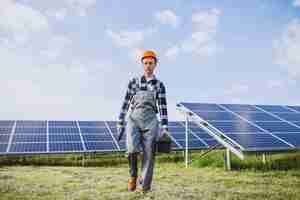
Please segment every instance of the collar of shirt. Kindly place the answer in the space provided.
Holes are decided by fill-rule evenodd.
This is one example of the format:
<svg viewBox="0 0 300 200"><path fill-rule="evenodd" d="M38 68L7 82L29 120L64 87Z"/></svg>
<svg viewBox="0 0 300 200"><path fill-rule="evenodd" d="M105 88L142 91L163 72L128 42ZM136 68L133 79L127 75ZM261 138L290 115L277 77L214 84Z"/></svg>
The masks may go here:
<svg viewBox="0 0 300 200"><path fill-rule="evenodd" d="M156 78L154 74L147 80L144 74L142 77L142 81L147 82L147 83L153 80L156 80Z"/></svg>

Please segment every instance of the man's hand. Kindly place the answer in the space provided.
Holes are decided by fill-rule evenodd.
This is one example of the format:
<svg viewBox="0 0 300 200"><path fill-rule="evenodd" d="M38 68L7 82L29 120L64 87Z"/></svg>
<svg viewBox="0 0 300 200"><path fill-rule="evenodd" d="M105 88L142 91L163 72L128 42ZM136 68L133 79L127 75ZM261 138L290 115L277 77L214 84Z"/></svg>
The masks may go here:
<svg viewBox="0 0 300 200"><path fill-rule="evenodd" d="M166 129L163 129L161 133L161 135L168 134L166 135L170 136L170 132Z"/></svg>
<svg viewBox="0 0 300 200"><path fill-rule="evenodd" d="M171 137L171 133L166 129L163 129L161 133L160 139L158 140L162 141L171 142L172 141Z"/></svg>
<svg viewBox="0 0 300 200"><path fill-rule="evenodd" d="M118 124L117 123L117 128L118 138L118 142L121 140L123 135L125 131L125 129L124 125Z"/></svg>

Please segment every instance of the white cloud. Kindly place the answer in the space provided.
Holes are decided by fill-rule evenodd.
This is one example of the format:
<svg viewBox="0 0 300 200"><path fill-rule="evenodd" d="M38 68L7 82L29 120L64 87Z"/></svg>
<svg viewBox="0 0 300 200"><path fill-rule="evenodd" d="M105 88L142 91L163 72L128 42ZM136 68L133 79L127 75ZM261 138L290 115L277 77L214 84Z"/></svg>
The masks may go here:
<svg viewBox="0 0 300 200"><path fill-rule="evenodd" d="M120 47L132 47L130 48L137 46L143 42L145 37L145 35L143 31L127 31L113 32L112 30L108 29L107 28L106 33L110 38L111 38L115 45L116 45Z"/></svg>
<svg viewBox="0 0 300 200"><path fill-rule="evenodd" d="M55 19L60 21L64 20L69 16L87 16L90 11L96 6L97 1L95 0L53 0L49 1L33 0L28 0L22 4L26 3L26 5L30 5L31 7L36 9L39 10L46 15L46 16L55 18Z"/></svg>
<svg viewBox="0 0 300 200"><path fill-rule="evenodd" d="M214 32L216 29L218 24L219 18L219 17L222 13L219 9L213 8L213 9L198 11L200 12L193 13L192 18L192 22L194 23L194 27L199 31L207 32L210 31Z"/></svg>
<svg viewBox="0 0 300 200"><path fill-rule="evenodd" d="M154 18L162 24L166 25L170 25L175 28L179 25L179 17L171 10L170 10L166 9L168 10L163 10L159 12L155 13Z"/></svg>
<svg viewBox="0 0 300 200"><path fill-rule="evenodd" d="M88 9L89 9L95 6L96 4L96 0L65 0L70 8L74 10L76 12L81 16L86 16L88 11Z"/></svg>
<svg viewBox="0 0 300 200"><path fill-rule="evenodd" d="M242 102L246 99L244 97L248 95L250 91L250 87L245 83L235 83L231 85L224 90L223 95L222 93L218 99L218 101L222 101L228 103L244 103Z"/></svg>
<svg viewBox="0 0 300 200"><path fill-rule="evenodd" d="M148 28L148 29L132 31L124 30L122 30L118 32L113 31L110 29L106 29L106 35L111 38L112 42L118 47L120 47L127 48L129 53L128 54L129 58L134 62L137 62L143 51L142 45L143 47L146 38L154 34L157 30L153 28Z"/></svg>
<svg viewBox="0 0 300 200"><path fill-rule="evenodd" d="M45 45L46 48L42 50L40 54L43 56L46 56L47 59L54 60L56 59L63 54L63 52L67 50L67 49L72 43L72 41L68 38L64 36L53 36L53 37L46 41L47 45Z"/></svg>
<svg viewBox="0 0 300 200"><path fill-rule="evenodd" d="M66 18L67 14L67 9L65 8L60 8L62 9L54 10L50 10L46 11L46 15L50 17L54 17L55 19L59 21L62 21Z"/></svg>
<svg viewBox="0 0 300 200"><path fill-rule="evenodd" d="M130 59L134 62L139 64L140 59L142 54L144 51L145 50L138 48L134 48L136 49L132 49L129 54Z"/></svg>
<svg viewBox="0 0 300 200"><path fill-rule="evenodd" d="M293 5L296 7L300 7L300 0L294 0Z"/></svg>
<svg viewBox="0 0 300 200"><path fill-rule="evenodd" d="M215 9L203 10L196 13L193 13L192 17L193 31L190 36L185 39L167 50L166 55L172 55L176 55L180 53L189 53L194 54L201 57L207 57L213 55L217 49L217 45L215 39L219 18L221 14L221 10Z"/></svg>
<svg viewBox="0 0 300 200"><path fill-rule="evenodd" d="M274 41L274 62L279 65L284 69L286 70L289 75L292 79L299 79L300 77L300 58L299 54L300 50L300 21L295 19L289 23L286 29L287 30L284 30L282 35L280 39Z"/></svg>
<svg viewBox="0 0 300 200"><path fill-rule="evenodd" d="M174 59L179 53L180 49L178 46L175 46L170 48L166 51L165 56L170 59Z"/></svg>
<svg viewBox="0 0 300 200"><path fill-rule="evenodd" d="M30 38L32 34L36 34L40 33L49 29L49 25L47 19L43 14L38 11L33 9L29 6L23 5L14 1L5 0L3 5L1 5L0 14L0 33L5 36L8 37L18 43L24 43Z"/></svg>
<svg viewBox="0 0 300 200"><path fill-rule="evenodd" d="M122 73L116 73L116 67L109 63L104 63L104 60L85 61L81 59L68 61L57 63L49 63L45 66L39 64L39 56L24 56L24 53L13 52L5 48L0 48L1 62L1 66L10 66L0 68L0 80L1 102L3 106L1 110L0 119L55 119L59 120L66 119L86 119L90 120L105 119L116 119L118 113L122 102L116 101L117 97L125 94L115 91L120 91L120 85L114 83L115 79L111 79L112 76L118 79L122 84Z"/></svg>
<svg viewBox="0 0 300 200"><path fill-rule="evenodd" d="M270 89L282 88L283 86L283 81L281 80L268 80L267 83L267 87Z"/></svg>
<svg viewBox="0 0 300 200"><path fill-rule="evenodd" d="M247 93L249 90L249 86L244 84L236 84L232 85L229 89L225 91L225 94L229 96L234 95L239 95Z"/></svg>

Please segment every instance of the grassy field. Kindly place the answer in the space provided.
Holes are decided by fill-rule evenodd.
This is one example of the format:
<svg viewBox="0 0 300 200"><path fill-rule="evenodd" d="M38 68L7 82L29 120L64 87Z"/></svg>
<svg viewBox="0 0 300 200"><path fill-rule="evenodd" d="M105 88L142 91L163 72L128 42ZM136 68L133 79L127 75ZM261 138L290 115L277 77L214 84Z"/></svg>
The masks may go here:
<svg viewBox="0 0 300 200"><path fill-rule="evenodd" d="M126 191L126 184L128 176L128 170L126 159L120 155L101 155L86 158L85 167L81 167L82 161L82 157L75 155L65 155L49 157L47 156L22 158L18 157L1 158L0 177L0 199L22 199L26 200L39 199L47 200L60 199L72 199L76 200L93 199L161 199L165 200L182 199L220 199L224 200L231 199L268 199L272 200L283 199L300 199L300 157L299 153L268 156L267 164L263 165L261 161L261 157L253 156L242 162L234 158L233 163L234 170L230 171L223 170L222 152L216 151L203 158L199 159L200 153L196 152L192 154L193 161L190 167L186 169L184 166L182 154L181 152L169 155L158 156L157 159L152 191L144 195L136 193L131 193Z"/></svg>

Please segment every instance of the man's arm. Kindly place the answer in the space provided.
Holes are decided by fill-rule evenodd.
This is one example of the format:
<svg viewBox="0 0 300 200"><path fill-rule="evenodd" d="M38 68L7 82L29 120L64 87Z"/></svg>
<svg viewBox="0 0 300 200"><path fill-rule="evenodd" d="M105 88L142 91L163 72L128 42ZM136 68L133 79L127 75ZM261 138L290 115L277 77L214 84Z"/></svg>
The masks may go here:
<svg viewBox="0 0 300 200"><path fill-rule="evenodd" d="M132 85L132 81L129 81L125 96L121 109L118 119L118 125L120 126L124 126L125 120L126 115L128 111L131 99L133 95Z"/></svg>
<svg viewBox="0 0 300 200"><path fill-rule="evenodd" d="M158 93L158 106L160 115L161 125L162 129L168 131L168 116L167 105L166 94L166 90L164 85L161 81Z"/></svg>

